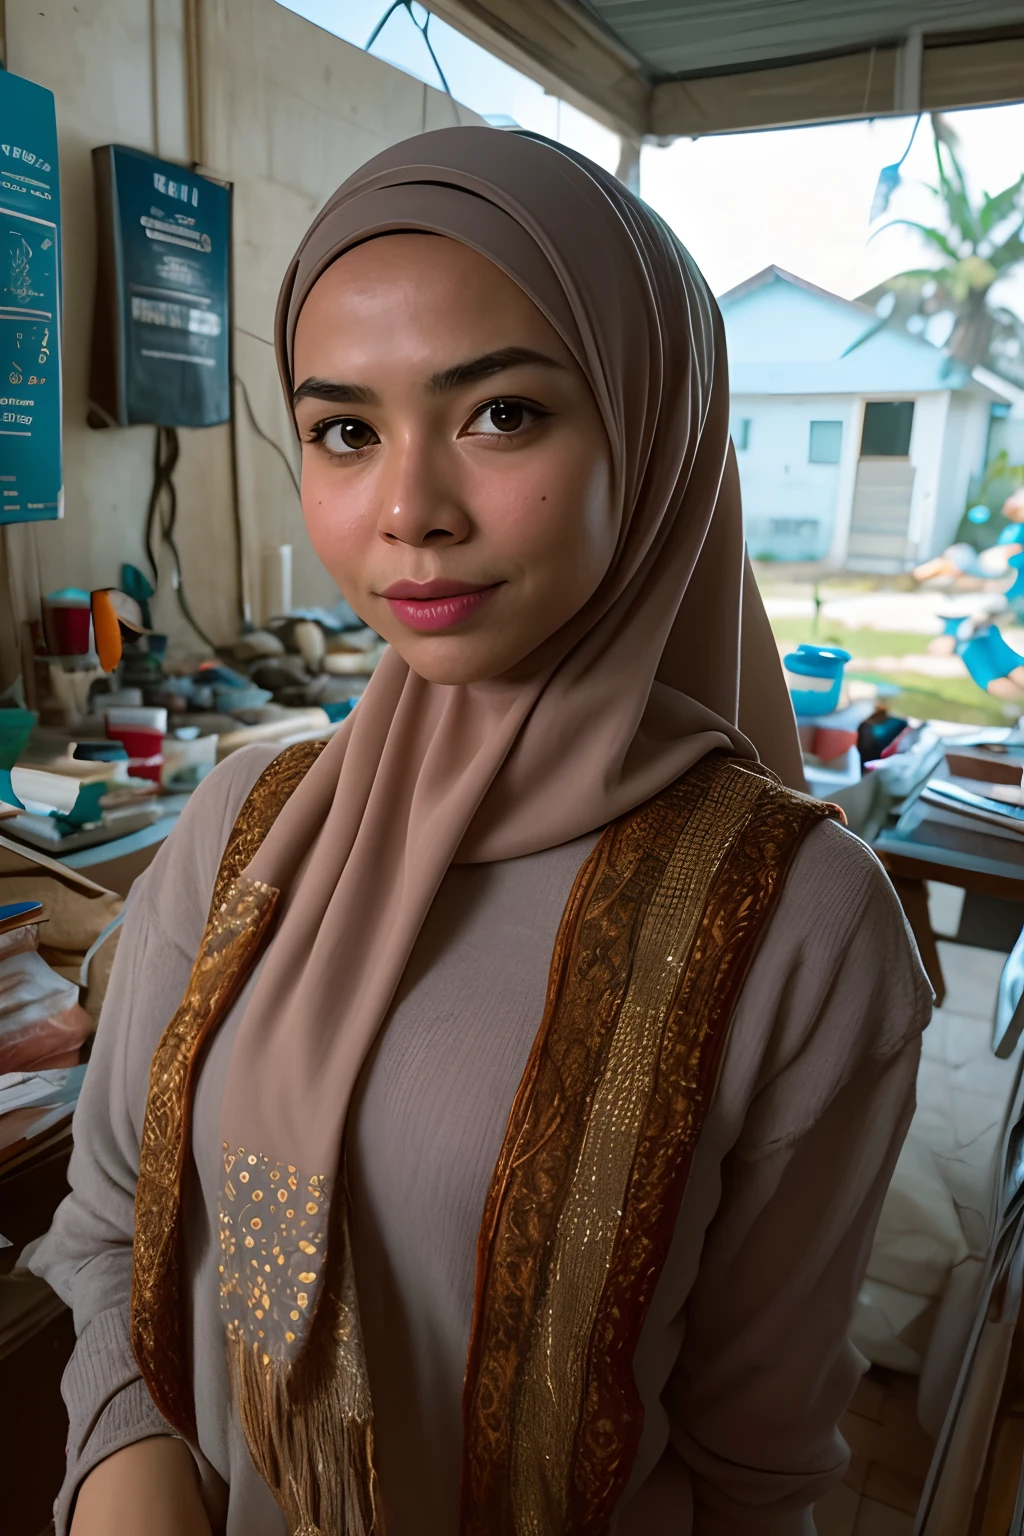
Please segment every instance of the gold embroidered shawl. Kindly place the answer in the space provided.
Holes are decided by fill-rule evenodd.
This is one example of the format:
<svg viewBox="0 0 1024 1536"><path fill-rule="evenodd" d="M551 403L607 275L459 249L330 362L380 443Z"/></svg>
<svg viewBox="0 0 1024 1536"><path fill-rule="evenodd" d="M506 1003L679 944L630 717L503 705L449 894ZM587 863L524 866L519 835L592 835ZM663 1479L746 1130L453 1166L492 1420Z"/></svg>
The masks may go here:
<svg viewBox="0 0 1024 1536"><path fill-rule="evenodd" d="M711 754L661 794L609 826L578 874L557 934L543 1018L511 1114L480 1227L473 1325L465 1379L461 1536L601 1536L626 1488L643 1425L632 1360L676 1222L696 1144L713 1095L732 1012L795 852L811 825L837 810L784 790L765 770ZM182 1197L191 1101L204 1047L236 999L269 936L279 893L243 874L257 845L323 744L310 742L285 751L267 768L244 804L225 850L190 986L154 1057L140 1156L132 1298L132 1343L157 1407L188 1439L196 1436L191 1364L184 1328ZM224 1283L235 1390L253 1460L278 1499L294 1536L360 1536L381 1529L372 1464L372 1416L345 1230L331 1230L333 1271L298 1362L283 1379L254 1324L272 1304L273 1264L246 1297L237 1283ZM298 1193L315 1215L323 1174ZM227 1207L237 1155L225 1147ZM309 1255L317 1247L296 1230L291 1237Z"/></svg>

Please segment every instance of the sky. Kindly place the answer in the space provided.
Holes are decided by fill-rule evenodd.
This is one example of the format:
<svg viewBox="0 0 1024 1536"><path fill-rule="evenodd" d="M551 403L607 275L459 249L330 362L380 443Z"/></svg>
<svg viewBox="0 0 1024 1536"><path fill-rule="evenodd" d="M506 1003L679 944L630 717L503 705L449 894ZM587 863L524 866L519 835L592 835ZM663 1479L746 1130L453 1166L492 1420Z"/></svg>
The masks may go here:
<svg viewBox="0 0 1024 1536"><path fill-rule="evenodd" d="M928 264L927 250L913 232L899 227L874 233L868 217L880 168L904 155L915 119L887 118L815 127L677 140L667 147L644 146L641 158L640 193L667 221L690 250L717 295L772 263L845 297L855 297L897 271ZM616 167L620 147L615 134L503 63L434 16L428 32L453 96L482 115L505 117L585 153L611 171ZM1024 104L948 114L961 142L961 161L973 186L995 193L1024 172ZM934 148L927 118L919 126L886 217L933 221L935 202L923 185L934 178ZM387 7L381 0L280 0L288 8L361 48ZM372 53L437 87L441 84L427 47L407 11L401 7L386 23ZM1023 272L993 289L992 298L1024 315ZM418 4L413 10L421 23L427 14Z"/></svg>

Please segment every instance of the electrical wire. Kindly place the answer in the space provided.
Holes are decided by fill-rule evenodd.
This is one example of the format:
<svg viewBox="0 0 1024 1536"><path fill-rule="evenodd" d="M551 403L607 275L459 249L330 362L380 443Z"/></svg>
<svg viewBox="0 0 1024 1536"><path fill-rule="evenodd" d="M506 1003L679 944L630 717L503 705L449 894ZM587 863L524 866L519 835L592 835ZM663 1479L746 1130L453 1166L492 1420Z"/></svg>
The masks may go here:
<svg viewBox="0 0 1024 1536"><path fill-rule="evenodd" d="M239 375L235 373L234 381L241 391L244 404L253 431L276 452L284 464L297 494L301 499L300 484L290 460L285 452L273 437L263 430L256 418L245 382Z"/></svg>
<svg viewBox="0 0 1024 1536"><path fill-rule="evenodd" d="M414 25L420 33L439 77L444 91L451 99L452 93L429 36L431 13L428 12L422 25L417 21L412 8L411 0L394 0L374 27L363 51L369 52L388 21L397 10L405 9Z"/></svg>
<svg viewBox="0 0 1024 1536"><path fill-rule="evenodd" d="M147 557L153 573L154 587L158 586L159 572L153 543L154 531L158 531L160 542L167 546L175 563L174 583L177 600L184 618L207 647L216 654L219 648L194 617L185 592L181 559L174 533L178 508L176 487L172 478L180 455L180 446L176 428L159 426L156 430L153 483L147 511L145 539Z"/></svg>

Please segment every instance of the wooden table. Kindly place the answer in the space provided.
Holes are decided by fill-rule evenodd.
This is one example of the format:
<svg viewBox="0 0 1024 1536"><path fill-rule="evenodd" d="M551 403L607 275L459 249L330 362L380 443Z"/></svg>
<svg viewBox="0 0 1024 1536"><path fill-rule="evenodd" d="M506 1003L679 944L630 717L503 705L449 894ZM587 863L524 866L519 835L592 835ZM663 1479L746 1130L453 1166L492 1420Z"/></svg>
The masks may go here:
<svg viewBox="0 0 1024 1536"><path fill-rule="evenodd" d="M927 840L898 836L889 828L871 844L891 878L916 939L925 969L936 994L937 1005L942 1006L946 990L935 935L931 927L926 881L933 880L971 892L1024 903L1024 840L980 833L956 837L961 846L954 846L947 828L938 823L932 827ZM927 817L919 830L929 828Z"/></svg>
<svg viewBox="0 0 1024 1536"><path fill-rule="evenodd" d="M106 888L126 897L135 879L147 869L163 842L174 828L187 797L183 795L167 798L177 803L155 822L131 834L83 849L57 856L62 863L84 874Z"/></svg>

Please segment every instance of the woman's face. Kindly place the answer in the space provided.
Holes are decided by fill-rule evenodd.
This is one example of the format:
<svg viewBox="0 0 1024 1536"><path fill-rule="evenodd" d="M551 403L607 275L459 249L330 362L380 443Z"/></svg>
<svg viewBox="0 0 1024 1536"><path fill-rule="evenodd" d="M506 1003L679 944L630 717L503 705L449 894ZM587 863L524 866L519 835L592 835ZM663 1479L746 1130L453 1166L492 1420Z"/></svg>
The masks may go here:
<svg viewBox="0 0 1024 1536"><path fill-rule="evenodd" d="M394 647L416 673L433 682L456 685L498 676L517 664L584 606L610 565L618 534L608 441L589 384L565 345L528 296L490 261L452 239L418 233L371 239L332 264L312 289L299 317L294 347L295 413L302 444L302 504L308 531L318 555L356 613Z"/></svg>

